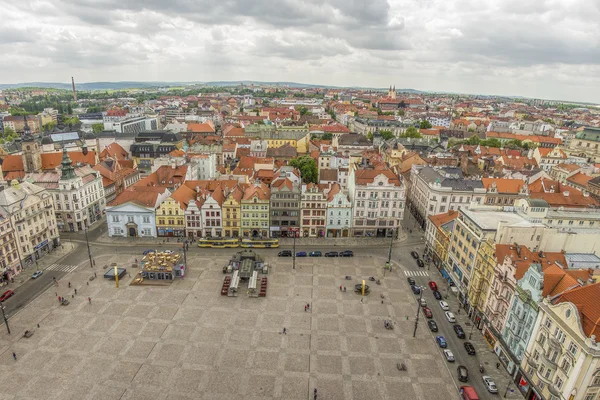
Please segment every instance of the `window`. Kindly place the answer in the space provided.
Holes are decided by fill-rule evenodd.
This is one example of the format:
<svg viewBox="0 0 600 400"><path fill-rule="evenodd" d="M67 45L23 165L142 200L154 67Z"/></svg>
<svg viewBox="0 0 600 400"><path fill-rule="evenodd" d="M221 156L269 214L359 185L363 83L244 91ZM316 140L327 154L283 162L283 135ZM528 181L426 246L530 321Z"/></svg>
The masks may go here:
<svg viewBox="0 0 600 400"><path fill-rule="evenodd" d="M564 383L560 377L557 377L555 381L555 384L558 389L561 389L563 384Z"/></svg>
<svg viewBox="0 0 600 400"><path fill-rule="evenodd" d="M547 317L544 323L544 326L549 329L551 328L552 324L551 320L548 318Z"/></svg>
<svg viewBox="0 0 600 400"><path fill-rule="evenodd" d="M146 223L150 223L150 217L148 216L144 216L143 218L143 222Z"/></svg>
<svg viewBox="0 0 600 400"><path fill-rule="evenodd" d="M567 359L564 359L561 364L561 367L565 373L566 374L568 374L570 369L570 364Z"/></svg>
<svg viewBox="0 0 600 400"><path fill-rule="evenodd" d="M112 222L119 222L119 216L115 215L113 215L112 218ZM20 231L20 227L19 225L19 229Z"/></svg>
<svg viewBox="0 0 600 400"><path fill-rule="evenodd" d="M573 342L570 342L568 349L569 353L573 355L574 356L576 355L578 348Z"/></svg>
<svg viewBox="0 0 600 400"><path fill-rule="evenodd" d="M132 216L127 216L128 222L129 223L133 223L134 221L134 217Z"/></svg>

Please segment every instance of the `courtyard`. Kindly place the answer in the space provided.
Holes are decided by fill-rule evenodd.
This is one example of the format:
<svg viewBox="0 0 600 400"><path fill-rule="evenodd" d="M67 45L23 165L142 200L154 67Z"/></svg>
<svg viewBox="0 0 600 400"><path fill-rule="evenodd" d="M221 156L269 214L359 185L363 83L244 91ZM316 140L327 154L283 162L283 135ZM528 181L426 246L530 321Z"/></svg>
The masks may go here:
<svg viewBox="0 0 600 400"><path fill-rule="evenodd" d="M318 399L457 399L457 391L422 318L416 338L412 337L416 304L403 276L395 271L382 278L383 257L378 255L347 258L298 258L293 271L291 258L277 258L275 251L259 251L269 266L267 297L248 298L242 282L238 297L220 296L224 276L221 270L234 251L223 250L222 256L210 257L188 253L188 266L185 277L165 286L128 286L132 278L126 276L116 289L115 282L102 279L102 265L123 262L123 255L105 255L96 266L97 278L91 281L92 270L84 264L62 279L57 290L53 286L10 320L12 335L0 332L0 364L7 373L0 389L0 399L170 399L312 399L313 388L318 388ZM362 299L350 287L369 276L380 277L382 285L370 282L371 294ZM72 302L67 306L60 306L56 295L66 297ZM393 320L394 330L384 329L384 320ZM36 331L30 339L21 336L27 329ZM407 371L398 371L397 362L406 364ZM70 297L74 288L78 288L78 296ZM347 292L339 291L339 285L347 286ZM136 271L126 266L133 276ZM310 311L303 309L308 302Z"/></svg>

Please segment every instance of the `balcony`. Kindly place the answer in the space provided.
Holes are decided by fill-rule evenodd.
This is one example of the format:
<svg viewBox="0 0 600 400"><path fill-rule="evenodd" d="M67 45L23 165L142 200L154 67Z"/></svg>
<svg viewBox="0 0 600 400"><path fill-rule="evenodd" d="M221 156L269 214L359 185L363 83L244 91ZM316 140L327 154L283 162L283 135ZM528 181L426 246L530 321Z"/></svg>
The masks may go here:
<svg viewBox="0 0 600 400"><path fill-rule="evenodd" d="M552 395L562 398L561 394L561 390L554 384L551 384L547 385L548 389Z"/></svg>
<svg viewBox="0 0 600 400"><path fill-rule="evenodd" d="M537 377L543 382L547 384L548 386L552 385L552 383L551 378L547 378L540 374L539 369L536 373Z"/></svg>
<svg viewBox="0 0 600 400"><path fill-rule="evenodd" d="M562 348L562 344L555 336L551 335L549 335L549 341L552 346L556 348L560 349Z"/></svg>
<svg viewBox="0 0 600 400"><path fill-rule="evenodd" d="M533 368L536 370L540 367L539 366L537 362L532 358L534 357L528 357L527 360L527 364L528 364Z"/></svg>

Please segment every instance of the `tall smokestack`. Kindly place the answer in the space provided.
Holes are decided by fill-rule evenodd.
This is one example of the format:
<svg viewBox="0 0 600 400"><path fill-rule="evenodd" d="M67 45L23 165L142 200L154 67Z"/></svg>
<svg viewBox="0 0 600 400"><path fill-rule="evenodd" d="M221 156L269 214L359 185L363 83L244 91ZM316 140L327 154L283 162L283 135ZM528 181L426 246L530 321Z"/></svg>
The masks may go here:
<svg viewBox="0 0 600 400"><path fill-rule="evenodd" d="M77 98L74 79L72 76L72 85L73 97L74 101L77 101Z"/></svg>

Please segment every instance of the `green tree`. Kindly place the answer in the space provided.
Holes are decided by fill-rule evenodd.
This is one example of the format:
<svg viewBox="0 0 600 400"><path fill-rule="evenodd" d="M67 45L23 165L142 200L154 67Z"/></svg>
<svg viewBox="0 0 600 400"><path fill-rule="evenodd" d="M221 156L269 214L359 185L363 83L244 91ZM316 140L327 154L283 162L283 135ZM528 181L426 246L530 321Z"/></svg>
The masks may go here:
<svg viewBox="0 0 600 400"><path fill-rule="evenodd" d="M290 160L289 165L296 168L300 171L302 178L303 183L317 183L318 177L318 170L316 161L312 157L305 155L300 157Z"/></svg>
<svg viewBox="0 0 600 400"><path fill-rule="evenodd" d="M2 137L6 138L16 136L17 134L13 129L9 127L5 127L3 132Z"/></svg>
<svg viewBox="0 0 600 400"><path fill-rule="evenodd" d="M371 141L373 140L373 134L372 132L368 132L367 135L367 139Z"/></svg>
<svg viewBox="0 0 600 400"><path fill-rule="evenodd" d="M78 117L74 116L76 117L64 118L63 117L63 122L65 125L69 125L74 126L81 123L81 122Z"/></svg>
<svg viewBox="0 0 600 400"><path fill-rule="evenodd" d="M327 132L325 132L321 137L322 140L332 140L333 136L331 133Z"/></svg>
<svg viewBox="0 0 600 400"><path fill-rule="evenodd" d="M301 106L297 108L297 111L299 111L301 116L305 115L310 114L307 107L303 106Z"/></svg>
<svg viewBox="0 0 600 400"><path fill-rule="evenodd" d="M478 135L472 135L471 137L466 140L466 143L470 145L476 145L480 144L481 140Z"/></svg>
<svg viewBox="0 0 600 400"><path fill-rule="evenodd" d="M498 148L502 147L502 145L501 141L495 138L490 138L492 139L487 139L480 142L481 145L489 147L493 147Z"/></svg>
<svg viewBox="0 0 600 400"><path fill-rule="evenodd" d="M98 105L94 105L87 108L87 113L98 113L104 111L104 108Z"/></svg>
<svg viewBox="0 0 600 400"><path fill-rule="evenodd" d="M420 126L421 129L428 129L432 128L432 126L430 122L426 120L422 120L424 121L421 121Z"/></svg>
<svg viewBox="0 0 600 400"><path fill-rule="evenodd" d="M104 130L104 126L103 123L95 123L97 124L93 124L92 127L93 133L96 134L103 131Z"/></svg>
<svg viewBox="0 0 600 400"><path fill-rule="evenodd" d="M44 125L43 126L43 130L46 132L48 132L54 129L57 125L57 123L53 121L48 123Z"/></svg>
<svg viewBox="0 0 600 400"><path fill-rule="evenodd" d="M379 132L381 135L383 140L389 140L395 137L391 130L380 130Z"/></svg>
<svg viewBox="0 0 600 400"><path fill-rule="evenodd" d="M405 138L420 138L422 137L418 130L413 126L409 126L404 133L400 135L400 137Z"/></svg>
<svg viewBox="0 0 600 400"><path fill-rule="evenodd" d="M71 103L68 103L67 106L67 114L72 115L73 112Z"/></svg>

